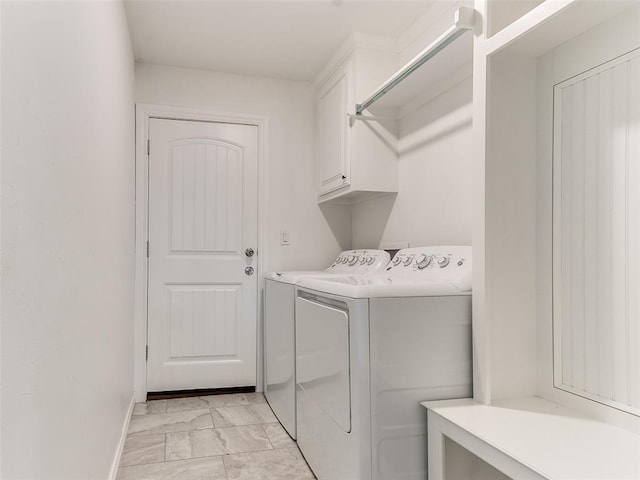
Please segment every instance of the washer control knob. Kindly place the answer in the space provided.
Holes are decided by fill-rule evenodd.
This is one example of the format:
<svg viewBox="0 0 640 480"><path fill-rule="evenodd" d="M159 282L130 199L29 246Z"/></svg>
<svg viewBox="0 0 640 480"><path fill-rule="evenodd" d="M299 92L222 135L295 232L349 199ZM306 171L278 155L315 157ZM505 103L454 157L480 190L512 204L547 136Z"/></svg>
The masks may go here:
<svg viewBox="0 0 640 480"><path fill-rule="evenodd" d="M367 260L367 265L372 265L375 261L375 257L369 257Z"/></svg>
<svg viewBox="0 0 640 480"><path fill-rule="evenodd" d="M398 266L400 264L401 260L401 258L397 256L393 258L392 263L394 266Z"/></svg>
<svg viewBox="0 0 640 480"><path fill-rule="evenodd" d="M348 265L351 266L355 265L358 261L358 256L354 256L356 255L352 256L351 257L348 262Z"/></svg>
<svg viewBox="0 0 640 480"><path fill-rule="evenodd" d="M449 257L445 256L446 257L442 257L438 260L438 264L440 268L442 268L446 267L449 263L450 260Z"/></svg>
<svg viewBox="0 0 640 480"><path fill-rule="evenodd" d="M405 266L409 266L412 263L413 257L408 257L403 261L403 265Z"/></svg>
<svg viewBox="0 0 640 480"><path fill-rule="evenodd" d="M359 264L362 265L363 265L367 262L367 258L363 256L363 257L360 258Z"/></svg>
<svg viewBox="0 0 640 480"><path fill-rule="evenodd" d="M421 270L425 268L431 263L432 259L430 256L422 254L417 258L416 263L417 267Z"/></svg>

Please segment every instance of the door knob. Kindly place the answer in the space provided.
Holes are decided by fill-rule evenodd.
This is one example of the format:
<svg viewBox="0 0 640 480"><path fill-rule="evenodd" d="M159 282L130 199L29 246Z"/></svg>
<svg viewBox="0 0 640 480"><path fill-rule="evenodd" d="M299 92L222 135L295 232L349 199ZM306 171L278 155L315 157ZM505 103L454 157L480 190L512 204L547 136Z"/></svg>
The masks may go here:
<svg viewBox="0 0 640 480"><path fill-rule="evenodd" d="M250 266L249 266L245 268L245 274L250 276L251 275L254 273L254 268Z"/></svg>
<svg viewBox="0 0 640 480"><path fill-rule="evenodd" d="M247 248L245 251L245 255L248 257L252 257L254 254L255 253L253 249L251 248Z"/></svg>

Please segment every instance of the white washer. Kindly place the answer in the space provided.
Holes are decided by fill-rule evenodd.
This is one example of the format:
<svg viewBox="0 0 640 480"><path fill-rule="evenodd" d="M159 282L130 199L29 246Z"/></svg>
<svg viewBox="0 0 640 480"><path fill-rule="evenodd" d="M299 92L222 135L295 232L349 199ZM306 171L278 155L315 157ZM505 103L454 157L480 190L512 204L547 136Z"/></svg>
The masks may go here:
<svg viewBox="0 0 640 480"><path fill-rule="evenodd" d="M365 277L305 278L298 281L296 305L297 442L304 456L319 480L427 479L427 438L426 415L419 402L429 400L470 397L472 393L471 326L471 247L450 246L403 249L399 252L383 273Z"/></svg>
<svg viewBox="0 0 640 480"><path fill-rule="evenodd" d="M384 270L390 259L389 254L382 250L351 250L342 252L330 267L322 271L305 271L275 272L266 275L265 292L264 358L265 362L265 397L279 420L292 438L296 439L295 396L295 324L294 320L295 302L295 285L300 279L310 277L332 277L350 275L365 275Z"/></svg>

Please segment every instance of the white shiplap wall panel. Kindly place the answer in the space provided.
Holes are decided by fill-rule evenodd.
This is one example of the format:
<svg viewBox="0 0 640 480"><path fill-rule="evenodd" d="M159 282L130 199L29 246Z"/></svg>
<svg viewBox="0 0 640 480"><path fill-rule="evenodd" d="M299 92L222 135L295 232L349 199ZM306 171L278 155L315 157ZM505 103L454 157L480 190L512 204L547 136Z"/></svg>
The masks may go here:
<svg viewBox="0 0 640 480"><path fill-rule="evenodd" d="M585 243L584 258L598 259L599 255L598 235L599 229L599 207L598 196L591 193L598 191L598 143L599 109L598 94L599 84L597 75L586 79L585 84L585 136L584 163L585 167L584 188L585 213L584 218ZM586 355L586 352L598 352L598 321L599 299L597 294L585 295L584 310L584 372L585 376L584 387L586 391L597 391L598 387L599 355ZM597 292L599 287L599 261L594 261L584 262L584 292Z"/></svg>
<svg viewBox="0 0 640 480"><path fill-rule="evenodd" d="M585 82L578 82L572 89L572 108L570 116L572 120L571 141L572 145L571 152L573 158L571 175L569 179L572 185L571 193L572 201L570 207L570 214L562 218L568 220L571 234L569 239L570 247L567 251L570 255L570 280L571 311L572 319L570 336L572 363L572 387L584 390L584 367L585 361L584 342L585 292L585 261L585 237L584 233L585 219L585 148L586 133L585 128Z"/></svg>
<svg viewBox="0 0 640 480"><path fill-rule="evenodd" d="M627 254L629 267L640 264L640 209L640 57L635 57L628 65L629 71L628 75L629 89L628 99L629 105L629 116L627 178L628 205L627 214ZM640 319L640 268L629 268L627 273L628 329L629 403L636 406L640 405Z"/></svg>
<svg viewBox="0 0 640 480"><path fill-rule="evenodd" d="M554 328L555 386L636 414L640 414L640 100L640 53L636 51L557 85L555 93L554 184L554 281L555 287Z"/></svg>
<svg viewBox="0 0 640 480"><path fill-rule="evenodd" d="M598 75L599 90L597 94L599 107L598 114L598 129L596 133L598 141L598 189L594 195L598 204L598 255L597 259L599 284L598 289L595 293L598 299L599 363L598 371L599 385L595 392L602 398L613 398L613 378L607 365L612 365L613 350L612 330L603 319L608 319L612 299L611 270L611 249L609 240L610 232L610 217L609 198L611 194L610 168L611 156L611 136L612 100L612 76L610 70L605 70Z"/></svg>
<svg viewBox="0 0 640 480"><path fill-rule="evenodd" d="M613 93L612 140L611 182L612 194L609 199L612 218L611 229L611 237L612 253L611 260L612 276L611 283L613 287L612 296L612 309L614 357L613 371L614 383L614 400L623 404L627 403L626 326L626 252L626 180L627 104L626 64L622 63L613 68Z"/></svg>
<svg viewBox="0 0 640 480"><path fill-rule="evenodd" d="M564 274L562 278L562 315L563 321L561 325L562 331L561 342L563 352L562 373L563 382L573 385L573 371L572 324L574 316L572 310L573 304L572 300L573 288L571 274ZM562 190L564 194L561 217L563 222L563 231L567 232L562 238L561 252L571 252L571 226L570 222L572 205L574 199L572 179L574 175L573 162L572 141L563 141L561 147L563 162L561 179ZM573 112L572 102L573 98L572 91L568 90L562 97L562 112ZM574 119L572 115L562 115L562 132L573 132L572 123ZM562 255L561 259L562 265L562 272L570 272L571 255Z"/></svg>

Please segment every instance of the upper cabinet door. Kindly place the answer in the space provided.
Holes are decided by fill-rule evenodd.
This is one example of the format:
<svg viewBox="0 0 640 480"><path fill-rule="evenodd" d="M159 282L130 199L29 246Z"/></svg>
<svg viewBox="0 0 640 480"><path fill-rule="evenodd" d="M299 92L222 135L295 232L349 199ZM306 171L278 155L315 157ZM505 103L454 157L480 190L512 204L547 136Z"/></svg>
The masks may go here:
<svg viewBox="0 0 640 480"><path fill-rule="evenodd" d="M339 67L320 88L318 96L318 121L317 125L318 131L317 143L318 147L319 196L328 193L350 184L350 131L347 114L353 103L353 73L352 62L348 61Z"/></svg>

